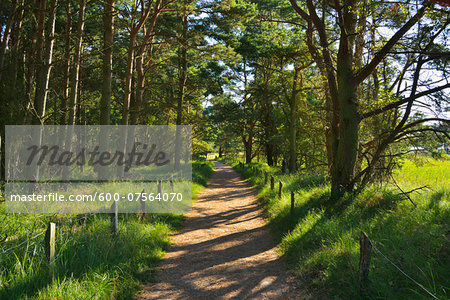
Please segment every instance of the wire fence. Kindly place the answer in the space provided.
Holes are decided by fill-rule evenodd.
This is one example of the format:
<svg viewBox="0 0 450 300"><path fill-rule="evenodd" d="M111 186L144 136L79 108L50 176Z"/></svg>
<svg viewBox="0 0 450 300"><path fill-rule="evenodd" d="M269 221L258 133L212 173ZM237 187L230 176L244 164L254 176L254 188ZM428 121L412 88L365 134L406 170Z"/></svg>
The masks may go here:
<svg viewBox="0 0 450 300"><path fill-rule="evenodd" d="M384 254L373 244L364 232L360 233L364 234L371 246L376 252L376 253L380 254L383 259L393 266L403 275L424 291L430 296L434 299L440 299L435 295L423 285L409 275L404 271L396 264ZM271 189L274 190L274 178L270 172L264 172L265 178L265 184L267 184L268 178L270 174L270 179ZM294 194L295 193L291 192L291 215L293 212L295 203ZM255 167L252 166L250 169L253 173L256 171ZM361 245L361 256L361 258L364 254L362 252L365 251ZM239 167L244 167L245 165L241 162L239 162ZM282 184L280 180L280 185L279 196L281 193ZM361 264L360 267L360 274L364 273L361 269ZM369 256L371 255L371 251L369 251ZM367 267L367 275L368 273L368 264ZM414 202L412 203L416 206ZM362 243L361 241L360 239L360 243ZM370 262L370 257L369 260Z"/></svg>
<svg viewBox="0 0 450 300"><path fill-rule="evenodd" d="M369 263L363 266L361 263L361 261L368 257L368 261L370 262L371 251L372 247L376 253L380 254L383 259L393 266L403 275L423 290L434 299L440 299L432 293L420 283L409 275L390 259L377 248L364 232L361 232L360 243L360 271L359 269L360 274L360 278L361 282L367 282L367 280L369 269ZM367 244L364 244L364 238L368 242L369 246L367 249ZM361 278L365 276L367 278ZM364 268L367 270L362 270Z"/></svg>
<svg viewBox="0 0 450 300"><path fill-rule="evenodd" d="M39 237L45 234L46 230L47 229L43 229L36 234L31 237L26 239L18 244L8 248L1 250L0 251L0 255L3 255L8 253L11 251L29 243ZM97 214L97 212L96 212L88 214L84 214L76 218L72 218L66 225L69 227L73 227L73 225L84 219L90 218L92 216ZM35 230L31 230L32 233ZM68 233L69 232L64 233L67 235ZM19 226L20 227L16 227L16 229L21 227ZM32 226L35 227L35 225Z"/></svg>
<svg viewBox="0 0 450 300"><path fill-rule="evenodd" d="M0 254L1 255L5 254L17 248L18 248L23 245L28 243L32 240L33 240L42 235L46 233L44 232L47 230L44 230L30 238L25 240L18 244L7 249L3 250Z"/></svg>
<svg viewBox="0 0 450 300"><path fill-rule="evenodd" d="M372 246L374 250L378 253L389 263L393 266L402 274L422 289L428 294L435 299L439 299L438 300L440 299L437 297L427 289L421 284L410 276L399 267L391 260L385 255L372 243Z"/></svg>

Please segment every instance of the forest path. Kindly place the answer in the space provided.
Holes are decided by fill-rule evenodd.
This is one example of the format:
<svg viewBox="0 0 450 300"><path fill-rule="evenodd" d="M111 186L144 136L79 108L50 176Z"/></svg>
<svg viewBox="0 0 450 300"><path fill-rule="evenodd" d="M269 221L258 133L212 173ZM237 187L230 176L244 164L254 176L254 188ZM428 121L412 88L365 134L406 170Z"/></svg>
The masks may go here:
<svg viewBox="0 0 450 300"><path fill-rule="evenodd" d="M295 286L295 280L288 270L286 265L276 252L274 238L267 230L261 209L259 209L255 190L246 182L229 166L216 162L215 169L208 186L199 195L181 230L172 236L173 244L158 268L155 282L145 285L143 291L138 295L138 299L302 299L306 297Z"/></svg>

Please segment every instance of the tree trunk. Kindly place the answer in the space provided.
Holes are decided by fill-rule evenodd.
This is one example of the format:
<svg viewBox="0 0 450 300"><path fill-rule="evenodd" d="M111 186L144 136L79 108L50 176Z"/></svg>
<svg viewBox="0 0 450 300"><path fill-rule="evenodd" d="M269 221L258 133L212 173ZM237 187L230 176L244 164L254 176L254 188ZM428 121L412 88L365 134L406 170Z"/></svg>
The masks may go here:
<svg viewBox="0 0 450 300"><path fill-rule="evenodd" d="M34 107L36 111L35 120L36 124L42 124L44 116L45 116L48 91L48 87L50 76L53 52L54 39L55 25L55 16L56 12L57 0L51 0L49 9L49 13L46 33L45 52L43 56L43 60L40 66L37 74L36 83L36 89L34 103ZM38 43L38 47L39 45L42 43Z"/></svg>
<svg viewBox="0 0 450 300"><path fill-rule="evenodd" d="M143 101L144 92L145 84L145 63L144 63L148 48L148 55L150 60L153 54L153 50L154 28L158 17L160 13L160 9L162 0L157 0L154 6L153 15L148 25L144 32L144 36L136 58L136 69L137 73L136 92L135 99L130 110L130 124L137 124L141 113Z"/></svg>
<svg viewBox="0 0 450 300"><path fill-rule="evenodd" d="M252 160L253 144L253 135L251 134L249 134L248 138L246 141L245 137L242 137L244 145L245 151L245 158L246 164L250 164Z"/></svg>
<svg viewBox="0 0 450 300"><path fill-rule="evenodd" d="M339 129L339 142L334 164L335 169L332 175L332 196L339 196L345 191L349 192L353 191L354 185L353 180L358 151L359 137L359 125L360 119L358 111L358 83L354 80L353 67L353 48L354 42L352 38L341 34L341 38L338 52L337 67L337 72L339 115L340 122ZM347 32L354 32L354 27L357 21L350 22L350 16L346 26ZM349 12L349 16L354 15Z"/></svg>
<svg viewBox="0 0 450 300"><path fill-rule="evenodd" d="M112 51L113 43L114 21L114 17L113 13L114 9L114 0L107 0L104 5L104 16L103 20L104 30L103 61L103 77L102 96L100 106L100 125L110 125L111 96L112 76Z"/></svg>
<svg viewBox="0 0 450 300"><path fill-rule="evenodd" d="M179 47L178 59L179 84L177 110L176 125L182 125L183 104L185 95L185 91L187 76L187 41L188 19L188 15L185 6L182 20L183 26L182 30L181 43ZM176 132L175 155L175 169L178 169L180 165L181 141L181 132L178 126Z"/></svg>
<svg viewBox="0 0 450 300"><path fill-rule="evenodd" d="M84 17L86 2L86 0L81 0L78 15L77 35L76 40L75 53L73 63L71 80L70 84L71 88L70 92L69 107L68 131L66 135L65 147L67 151L71 151L72 147L73 128L72 125L75 125L77 115L78 99L79 80L81 59L82 51L82 36L85 22ZM70 167L64 167L62 176L63 180L67 181L70 176Z"/></svg>
<svg viewBox="0 0 450 300"><path fill-rule="evenodd" d="M69 120L68 125L74 125L75 123L78 98L79 76L81 60L82 50L82 42L84 26L85 23L84 18L85 8L86 4L86 0L81 0L78 14L78 21L76 42L74 59L73 63L71 83L70 85L71 87L69 103Z"/></svg>
<svg viewBox="0 0 450 300"><path fill-rule="evenodd" d="M18 1L18 7L22 7L17 14L17 19L14 30L11 34L12 45L11 50L12 73L11 84L10 86L17 96L15 100L19 103L23 101L24 98L22 92L18 92L24 90L22 86L17 86L19 75L19 69L22 73L20 78L23 78L23 72L24 60L23 53L21 53L21 34L23 22L23 17L25 8L23 8L23 0ZM20 80L21 85L23 81Z"/></svg>
<svg viewBox="0 0 450 300"><path fill-rule="evenodd" d="M36 60L40 62L42 61L42 43L44 31L45 16L46 0L36 0L35 4L34 13L38 24L33 23L33 27L31 35L31 43L29 53L28 67L27 78L27 89L28 107L32 112L33 117L32 120L33 123L37 123L37 115L34 107L32 107L34 103L33 92L34 88L35 70L35 64Z"/></svg>
<svg viewBox="0 0 450 300"><path fill-rule="evenodd" d="M66 3L66 14L67 18L66 29L65 52L64 56L63 79L63 90L61 102L61 107L60 124L66 124L67 120L67 106L69 98L69 86L70 68L71 46L71 41L72 21L72 17L70 9L70 3Z"/></svg>
<svg viewBox="0 0 450 300"><path fill-rule="evenodd" d="M17 6L17 1L15 0L12 4L13 9L7 21L4 31L0 48L0 83L1 81L3 72L4 64L6 53L6 49L8 46L10 37L11 29L15 19L15 17ZM2 26L0 28L3 28L3 24Z"/></svg>
<svg viewBox="0 0 450 300"><path fill-rule="evenodd" d="M274 149L273 145L267 144L266 145L266 153L267 163L269 166L273 166L273 147Z"/></svg>
<svg viewBox="0 0 450 300"><path fill-rule="evenodd" d="M289 116L289 155L288 168L290 173L294 173L296 170L296 164L297 154L296 145L297 123L297 119L298 115L297 110L298 103L297 102L297 93L298 95L297 86L297 82L299 73L298 68L294 68L294 74L291 98L289 102L290 109Z"/></svg>

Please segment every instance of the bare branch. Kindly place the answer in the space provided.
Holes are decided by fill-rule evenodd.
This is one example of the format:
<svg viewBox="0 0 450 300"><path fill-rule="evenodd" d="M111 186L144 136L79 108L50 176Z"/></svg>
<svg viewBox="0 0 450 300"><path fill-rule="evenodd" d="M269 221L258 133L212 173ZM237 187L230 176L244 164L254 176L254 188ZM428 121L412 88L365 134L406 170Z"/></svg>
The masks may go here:
<svg viewBox="0 0 450 300"><path fill-rule="evenodd" d="M367 112L361 115L361 120L367 118L371 117L389 110L400 106L407 103L412 100L414 100L413 101L417 99L440 91L445 89L450 88L450 83L425 91L404 99L396 101L381 108L373 110L374 111Z"/></svg>
<svg viewBox="0 0 450 300"><path fill-rule="evenodd" d="M299 7L296 0L289 0L292 6L297 13L298 14L306 21L308 21L310 20L310 16L302 9Z"/></svg>
<svg viewBox="0 0 450 300"><path fill-rule="evenodd" d="M426 10L430 5L427 1L413 17L404 24L404 26L397 31L374 57L369 64L368 64L363 68L356 74L354 79L357 83L361 83L364 79L372 73L375 68L382 60L388 53L392 48L409 29L413 26L421 19L424 14Z"/></svg>

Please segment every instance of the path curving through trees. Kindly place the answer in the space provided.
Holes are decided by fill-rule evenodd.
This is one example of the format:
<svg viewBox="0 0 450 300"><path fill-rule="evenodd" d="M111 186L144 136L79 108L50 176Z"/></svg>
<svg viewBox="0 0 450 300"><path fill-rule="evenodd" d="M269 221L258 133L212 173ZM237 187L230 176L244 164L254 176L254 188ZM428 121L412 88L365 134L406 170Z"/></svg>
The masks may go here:
<svg viewBox="0 0 450 300"><path fill-rule="evenodd" d="M273 238L268 231L261 211L258 206L256 194L253 188L246 182L229 166L215 162L215 172L212 176L208 187L203 190L194 205L191 213L187 214L187 219L182 229L172 237L173 244L157 271L156 282L147 284L139 295L139 299L302 299L306 297L295 284L295 280L282 259L277 255Z"/></svg>

